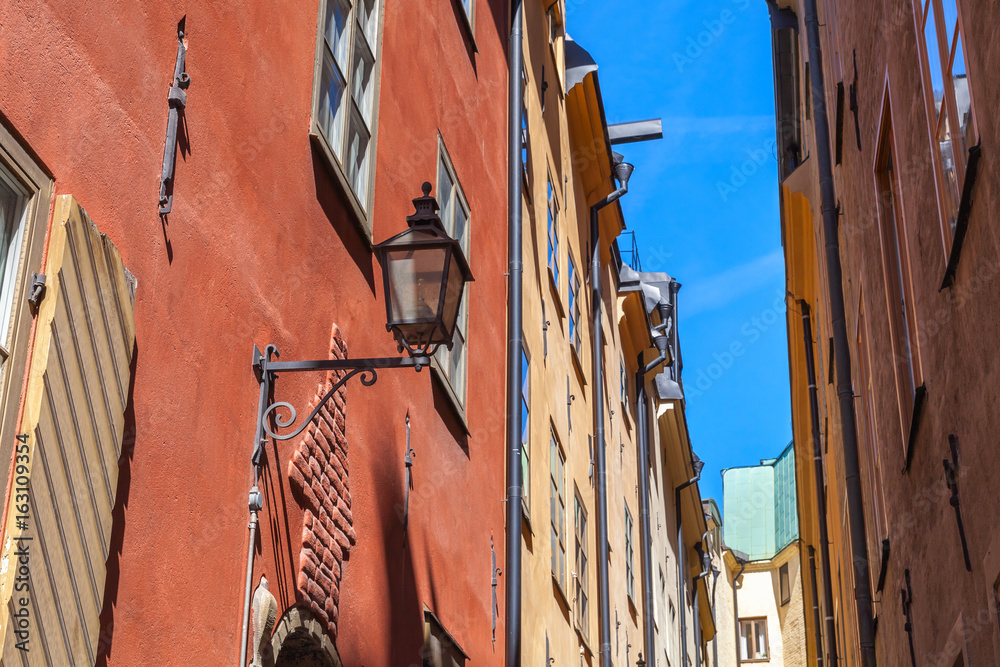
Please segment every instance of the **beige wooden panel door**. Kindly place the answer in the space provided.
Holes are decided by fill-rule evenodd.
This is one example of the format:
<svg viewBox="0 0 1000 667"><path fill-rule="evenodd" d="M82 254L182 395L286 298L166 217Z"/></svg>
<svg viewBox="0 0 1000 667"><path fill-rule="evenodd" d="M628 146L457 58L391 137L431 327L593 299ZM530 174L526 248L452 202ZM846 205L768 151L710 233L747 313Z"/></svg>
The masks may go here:
<svg viewBox="0 0 1000 667"><path fill-rule="evenodd" d="M57 196L45 269L48 284L38 312L20 435L15 445L11 490L0 554L0 617L3 665L93 665L95 661L118 473L135 338L133 315L135 280L123 266L121 256L71 195Z"/></svg>

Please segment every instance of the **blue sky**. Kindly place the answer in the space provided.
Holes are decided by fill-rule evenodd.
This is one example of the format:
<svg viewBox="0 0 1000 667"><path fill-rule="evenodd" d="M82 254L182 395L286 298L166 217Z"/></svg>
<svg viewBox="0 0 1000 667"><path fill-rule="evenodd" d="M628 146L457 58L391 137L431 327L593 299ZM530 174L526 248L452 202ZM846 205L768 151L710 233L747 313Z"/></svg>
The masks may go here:
<svg viewBox="0 0 1000 667"><path fill-rule="evenodd" d="M663 117L663 140L618 148L637 168L622 203L629 228L635 231L644 271L665 271L683 284L680 294L680 329L689 425L694 449L707 463L701 486L703 497L722 498L721 470L776 456L791 441L783 262L781 255L770 33L764 0L647 0L642 3L609 3L596 0L567 0L567 32L596 59L609 123Z"/></svg>

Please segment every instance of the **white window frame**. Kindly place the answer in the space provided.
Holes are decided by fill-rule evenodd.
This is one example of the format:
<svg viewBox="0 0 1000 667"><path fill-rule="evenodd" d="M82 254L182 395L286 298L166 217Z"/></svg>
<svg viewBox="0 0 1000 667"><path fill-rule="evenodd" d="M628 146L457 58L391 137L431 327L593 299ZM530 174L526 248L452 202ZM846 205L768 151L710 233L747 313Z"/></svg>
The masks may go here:
<svg viewBox="0 0 1000 667"><path fill-rule="evenodd" d="M588 552L589 538L588 533L589 527L587 509L577 488L574 495L574 538L575 542L574 579L575 622L578 629L585 641L589 641L589 617L590 613L589 576L589 567L590 561Z"/></svg>
<svg viewBox="0 0 1000 667"><path fill-rule="evenodd" d="M439 347L432 358L431 366L436 377L441 380L452 403L461 418L463 424L467 429L465 407L467 398L469 347L469 284L466 285L455 328L454 337L462 337L450 351L444 346ZM437 181L434 191L436 197L441 195L441 177L447 177L451 183L448 201L438 200L442 222L447 233L460 241L465 257L471 261L471 209L440 132L438 138ZM464 233L456 237L455 222L455 215L460 209L465 217ZM461 355L457 365L458 376L453 368L453 357L456 353Z"/></svg>
<svg viewBox="0 0 1000 667"><path fill-rule="evenodd" d="M559 239L559 206L555 190L550 174L547 181L547 262L549 273L558 295L560 290Z"/></svg>
<svg viewBox="0 0 1000 667"><path fill-rule="evenodd" d="M624 502L625 524L625 548L626 582L627 594L630 601L634 606L636 601L635 590L634 549L634 521L626 501Z"/></svg>
<svg viewBox="0 0 1000 667"><path fill-rule="evenodd" d="M522 413L521 459L522 473L522 507L523 515L530 521L531 472L530 459L531 430L530 415L531 401L530 397L531 389L531 383L530 372L531 368L529 351L523 343L524 337L522 333L522 387L521 391Z"/></svg>
<svg viewBox="0 0 1000 667"><path fill-rule="evenodd" d="M566 560L567 556L566 531L566 483L565 478L566 456L553 427L550 434L550 526L551 550L550 569L561 593L566 597L567 585Z"/></svg>
<svg viewBox="0 0 1000 667"><path fill-rule="evenodd" d="M371 215L374 191L375 162L377 141L383 17L383 0L372 0L374 16L368 30L362 30L357 21L357 8L368 0L320 0L317 31L310 134L345 193L360 226L370 242L373 238ZM373 60L370 76L369 100L366 106L370 107L367 131L369 136L363 172L363 192L359 192L351 178L351 169L347 161L352 123L361 117L364 126L363 113L352 97L356 74L354 63L355 49L369 47ZM323 113L322 91L325 83L324 71L328 64L343 80L343 118L339 119L338 136L328 136L322 125ZM345 55L347 71L342 71L332 45L328 45L326 38L326 12L330 5L347 6ZM363 35L364 43L357 41L359 34Z"/></svg>
<svg viewBox="0 0 1000 667"><path fill-rule="evenodd" d="M738 623L740 640L738 648L741 657L741 661L745 663L766 662L770 661L769 642L769 637L766 617L758 617L756 618L740 618ZM764 649L762 656L758 657L759 649L757 642L757 630L759 626L763 626ZM746 627L750 627L751 633L748 638L744 631ZM744 652L745 647L748 651Z"/></svg>
<svg viewBox="0 0 1000 667"><path fill-rule="evenodd" d="M570 251L568 255L568 278L569 300L568 306L569 316L569 340L574 352L579 356L581 354L582 336L580 327L581 313L579 293L581 288L580 276Z"/></svg>

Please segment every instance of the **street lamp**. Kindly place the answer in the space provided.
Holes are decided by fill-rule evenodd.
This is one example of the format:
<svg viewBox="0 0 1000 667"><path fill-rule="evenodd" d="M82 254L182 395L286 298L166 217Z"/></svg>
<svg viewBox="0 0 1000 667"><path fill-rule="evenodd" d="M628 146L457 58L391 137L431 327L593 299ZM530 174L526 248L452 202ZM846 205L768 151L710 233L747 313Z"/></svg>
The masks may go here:
<svg viewBox="0 0 1000 667"><path fill-rule="evenodd" d="M407 217L408 229L373 247L382 268L386 305L387 329L393 333L401 351L405 348L411 356L426 356L432 353L431 348L443 344L452 349L453 334L465 285L473 278L459 241L448 236L437 213L438 203L430 194L432 184L425 182L422 187L423 196L414 199L415 213Z"/></svg>
<svg viewBox="0 0 1000 667"><path fill-rule="evenodd" d="M261 464L265 434L277 440L288 440L300 434L324 405L351 377L361 374L361 383L370 387L377 379L377 369L414 367L419 372L441 344L452 348L453 335L466 285L473 277L459 241L448 235L437 212L439 207L431 193L431 183L422 184L423 195L413 199L415 213L407 217L408 229L373 247L382 270L388 332L392 332L400 351L406 350L406 357L301 361L276 361L281 354L274 345L266 346L264 352L254 346L253 367L260 386L257 432L253 461L254 467ZM271 427L271 417L279 430L290 427L296 420L296 409L288 402L271 402L270 397L278 372L325 371L345 371L315 406L309 416L291 432L280 434Z"/></svg>

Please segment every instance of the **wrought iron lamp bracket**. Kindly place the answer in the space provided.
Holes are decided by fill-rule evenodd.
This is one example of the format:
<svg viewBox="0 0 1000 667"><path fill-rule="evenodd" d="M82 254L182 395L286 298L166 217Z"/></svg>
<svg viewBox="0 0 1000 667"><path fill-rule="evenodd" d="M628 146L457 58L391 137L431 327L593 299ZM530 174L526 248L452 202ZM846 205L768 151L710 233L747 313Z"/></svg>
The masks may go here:
<svg viewBox="0 0 1000 667"><path fill-rule="evenodd" d="M405 357L313 360L307 361L278 361L281 352L273 345L268 345L263 353L255 345L253 355L253 367L261 389L261 397L258 408L256 446L253 459L254 465L260 465L266 435L278 441L289 440L301 434L323 407L350 378L359 375L363 386L372 386L378 379L378 370L393 368L413 368L419 372L430 363L430 357L423 354ZM284 429L291 427L296 420L297 412L292 404L285 401L273 402L271 394L279 372L340 371L344 373L321 398L307 417L290 432L279 434L276 429ZM271 427L272 418L276 428Z"/></svg>

